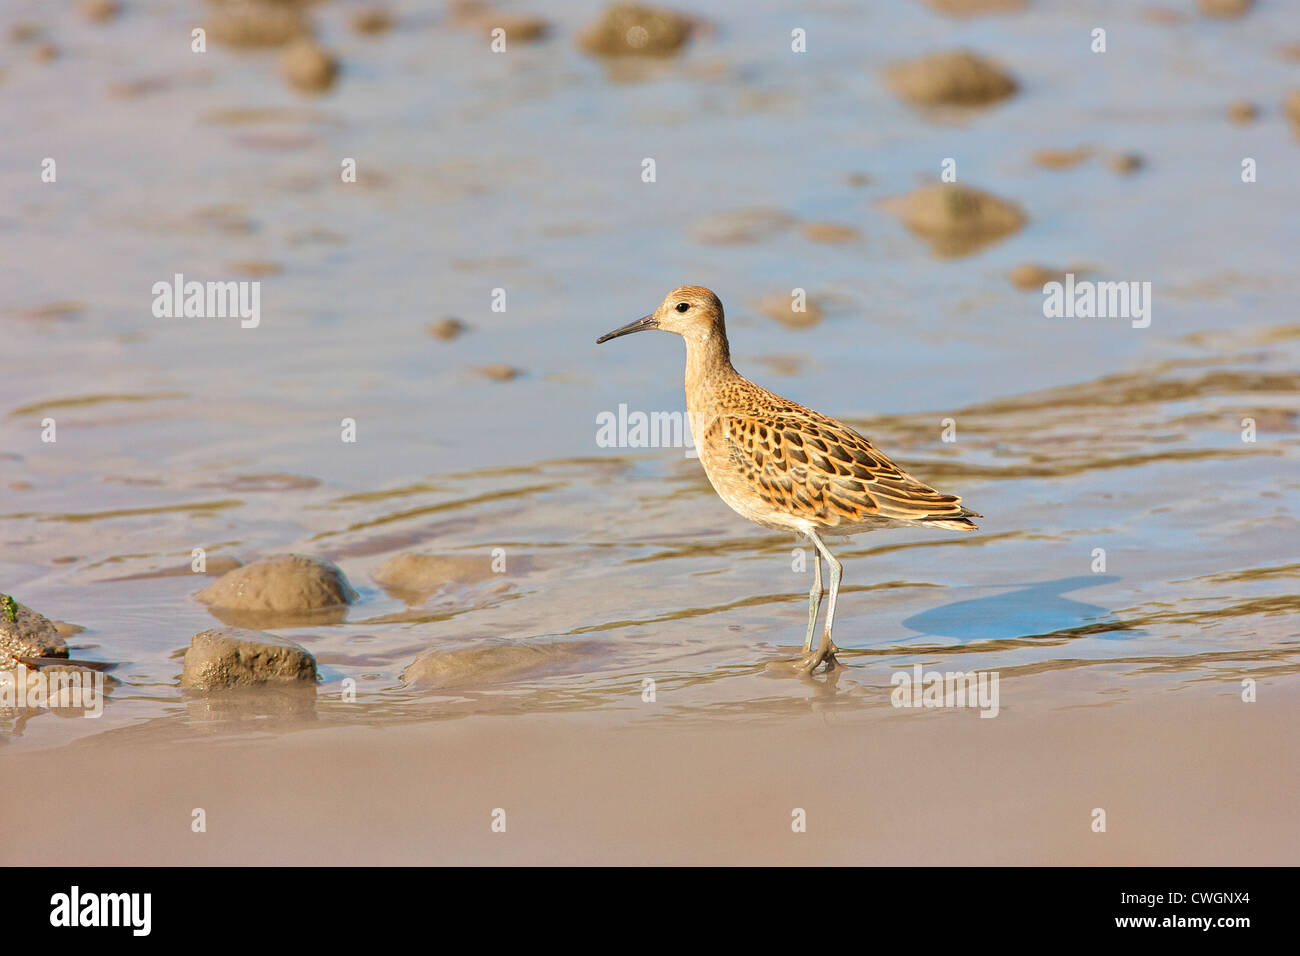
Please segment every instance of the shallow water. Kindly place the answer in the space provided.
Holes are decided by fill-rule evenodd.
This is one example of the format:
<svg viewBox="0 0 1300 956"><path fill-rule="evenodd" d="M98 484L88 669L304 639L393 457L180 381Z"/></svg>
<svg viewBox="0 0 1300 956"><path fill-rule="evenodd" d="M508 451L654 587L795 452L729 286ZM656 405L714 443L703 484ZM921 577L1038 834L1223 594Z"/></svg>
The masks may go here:
<svg viewBox="0 0 1300 956"><path fill-rule="evenodd" d="M102 720L10 720L8 743L41 746L144 721L200 722L228 713L181 697L178 653L214 620L188 571L191 549L242 560L290 550L336 560L363 596L342 622L273 628L316 654L324 677L309 719L376 722L563 709L635 711L647 676L672 703L657 716L776 715L813 707L886 707L891 669L921 663L998 670L1011 707L1018 676L1056 669L1080 673L1063 706L1294 673L1300 664L1296 487L1300 429L1296 144L1279 108L1300 72L1274 50L1300 34L1297 12L1268 4L1238 23L1149 24L1127 3L1079 13L1068 3L1036 3L1027 14L951 22L916 4L820 4L793 15L773 2L709 14L717 31L639 77L612 76L571 46L599 3L548 4L553 38L500 55L415 4L399 5L399 30L375 40L352 35L337 4L315 12L321 39L341 53L345 74L333 95L304 99L283 86L273 53L187 50L192 3L132 4L119 22L96 28L34 2L13 2L3 19L43 24L63 55L39 65L12 43L0 80L3 120L0 317L6 360L0 387L0 587L47 616L85 628L69 641L74 658L113 662L111 700ZM600 448L596 422L601 412L681 410L682 345L664 334L594 346L595 337L648 311L681 283L706 283L725 301L736 366L776 391L851 422L909 469L986 515L976 535L896 530L831 545L846 563L835 637L849 666L830 687L771 676L763 668L803 638L808 580L797 541L745 524L720 502L683 448ZM937 258L880 206L937 174L944 157L957 159L959 179L1022 204L1028 227L968 258ZM1001 59L1023 83L1007 103L964 116L928 115L897 101L878 74L894 58L965 44ZM1040 293L1016 291L1004 273L1023 261L1086 266L1088 277L1153 283L1153 321L1044 318ZM507 641L551 646L536 676L494 676L438 694L403 688L398 676L420 651ZM264 262L261 321L154 318L151 285L171 278L240 279L235 263ZM387 557L413 551L481 559L483 569L428 595L389 595L371 576ZM827 309L821 323L795 331L760 314L756 301L797 286ZM784 213L752 243L701 242L715 216L760 208ZM1035 167L1032 152L1083 144L1100 154L1065 172ZM840 245L811 242L798 226L823 220L855 226L863 238ZM1222 112L1237 97L1262 104L1258 123L1232 127ZM1146 165L1129 177L1106 168L1106 151L1138 151ZM462 318L469 332L445 343L424 328L444 315ZM1111 32L1111 53L1089 53L1087 35L1100 14ZM523 371L506 383L473 372L493 362ZM337 699L346 677L358 679L361 710ZM808 29L809 54L789 53L791 26ZM43 156L58 159L58 184L38 181ZM1240 182L1241 157L1257 159L1259 182ZM342 157L357 159L358 183L339 182ZM341 419L357 420L358 442L340 442ZM43 418L57 419L58 442L41 443ZM642 158L656 159L657 182L640 181ZM957 441L941 440L943 419L955 419Z"/></svg>

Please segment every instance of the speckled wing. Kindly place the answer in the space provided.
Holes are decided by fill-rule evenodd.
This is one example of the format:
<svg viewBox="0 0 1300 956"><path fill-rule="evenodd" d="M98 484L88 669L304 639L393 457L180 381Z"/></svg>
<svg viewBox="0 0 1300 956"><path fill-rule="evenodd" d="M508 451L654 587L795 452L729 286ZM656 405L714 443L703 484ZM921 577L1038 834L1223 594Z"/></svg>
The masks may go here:
<svg viewBox="0 0 1300 956"><path fill-rule="evenodd" d="M850 428L809 409L778 399L781 405L761 411L751 407L742 414L721 413L718 422L734 466L743 474L750 490L772 509L831 527L868 523L879 518L970 531L977 527L966 518L980 516L961 506L959 497L941 493L902 471L864 437Z"/></svg>

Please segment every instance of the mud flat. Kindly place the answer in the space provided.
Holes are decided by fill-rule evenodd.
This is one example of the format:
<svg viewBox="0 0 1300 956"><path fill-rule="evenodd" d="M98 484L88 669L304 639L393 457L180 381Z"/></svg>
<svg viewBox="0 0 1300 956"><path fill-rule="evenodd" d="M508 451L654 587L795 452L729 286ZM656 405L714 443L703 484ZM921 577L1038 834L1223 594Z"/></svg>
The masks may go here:
<svg viewBox="0 0 1300 956"><path fill-rule="evenodd" d="M673 720L670 693L627 714L582 712L531 718L487 717L371 728L357 724L244 740L237 749L193 730L148 725L45 752L13 755L7 763L3 807L58 805L63 838L54 842L15 812L0 812L0 843L12 865L62 864L612 863L1065 864L1294 864L1300 853L1300 823L1293 811L1300 772L1293 732L1300 682L1293 673L1267 682L1257 704L1243 703L1233 682L1181 693L1130 696L1106 706L1062 707L1081 671L1067 671L1003 682L1001 714L987 721L971 711L891 709L886 688L869 714L841 711L833 692L805 695L786 713L755 709L706 722ZM195 836L185 824L196 801L208 810L210 833ZM489 828L497 807L506 812L506 833ZM806 813L807 832L792 832L794 811ZM1096 808L1106 811L1106 832L1091 829ZM267 820L276 820L276 840L266 840Z"/></svg>

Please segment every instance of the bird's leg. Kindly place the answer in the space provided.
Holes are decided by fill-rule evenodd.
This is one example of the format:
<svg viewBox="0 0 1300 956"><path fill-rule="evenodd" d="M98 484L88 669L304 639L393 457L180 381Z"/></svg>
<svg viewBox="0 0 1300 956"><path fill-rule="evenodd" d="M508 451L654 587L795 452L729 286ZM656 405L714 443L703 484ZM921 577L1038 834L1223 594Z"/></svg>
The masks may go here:
<svg viewBox="0 0 1300 956"><path fill-rule="evenodd" d="M809 532L809 536L827 562L830 569L829 601L825 625L817 652L808 654L801 663L800 668L805 674L810 674L819 666L824 663L829 671L836 666L835 654L838 649L833 643L831 638L834 614L842 572L842 565L829 551L815 532Z"/></svg>
<svg viewBox="0 0 1300 956"><path fill-rule="evenodd" d="M810 653L812 640L822 595L821 557L819 552L814 549L814 581L809 594L809 614L807 630L803 648L804 655Z"/></svg>

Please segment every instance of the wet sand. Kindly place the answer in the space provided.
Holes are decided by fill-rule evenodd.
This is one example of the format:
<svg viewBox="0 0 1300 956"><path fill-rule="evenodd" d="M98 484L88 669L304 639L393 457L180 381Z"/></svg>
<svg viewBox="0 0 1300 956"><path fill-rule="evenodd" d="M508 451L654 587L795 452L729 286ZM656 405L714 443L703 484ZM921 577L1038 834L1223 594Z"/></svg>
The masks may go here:
<svg viewBox="0 0 1300 956"><path fill-rule="evenodd" d="M7 864L346 864L519 863L558 864L877 864L1292 865L1300 852L1300 821L1293 812L1300 771L1294 728L1295 675L1261 683L1259 703L1243 704L1231 683L1071 707L1060 702L1079 693L1071 674L1028 678L1003 689L1003 711L991 720L970 711L902 711L878 697L868 711L840 709L833 693L807 698L785 713L706 720L675 717L671 693L652 704L630 703L624 711L486 717L397 725L360 722L288 733L259 732L251 720L244 734L156 722L43 753L13 755L6 762L6 803L12 807L59 807L57 819L7 812L0 816L0 846ZM206 812L206 833L190 832L191 813L198 806ZM1092 832L1093 809L1106 810L1106 833ZM791 831L794 810L806 812L806 832ZM505 810L505 833L490 828L497 809Z"/></svg>

